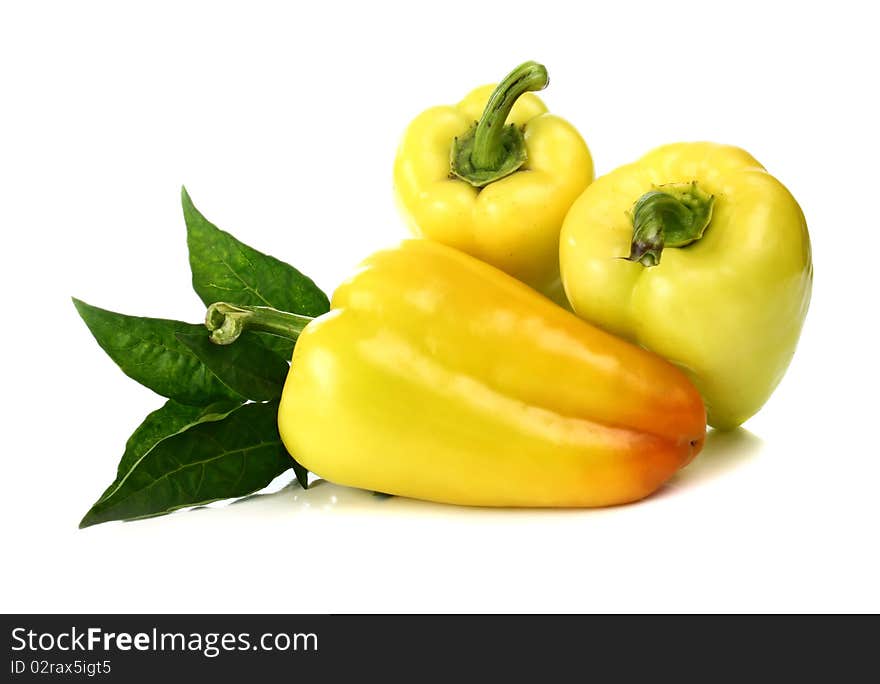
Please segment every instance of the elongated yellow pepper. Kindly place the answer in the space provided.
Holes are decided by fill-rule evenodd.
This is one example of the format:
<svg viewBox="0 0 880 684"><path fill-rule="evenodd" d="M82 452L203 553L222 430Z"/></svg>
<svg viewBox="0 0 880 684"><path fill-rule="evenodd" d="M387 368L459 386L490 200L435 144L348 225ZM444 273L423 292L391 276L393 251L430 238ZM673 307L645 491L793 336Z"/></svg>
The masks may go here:
<svg viewBox="0 0 880 684"><path fill-rule="evenodd" d="M333 482L393 494L449 503L492 506L599 506L633 501L651 493L702 449L706 417L700 395L681 371L659 357L589 325L501 271L460 252L430 241L412 240L368 258L354 276L335 291L330 312L307 324L298 340L280 405L278 424L285 446L304 467ZM283 334L285 323L258 311L252 327ZM214 326L222 334L233 322L220 317Z"/></svg>
<svg viewBox="0 0 880 684"><path fill-rule="evenodd" d="M559 232L568 208L593 178L593 165L590 152L576 129L564 119L548 113L542 101L529 90L540 90L549 83L545 67L529 61L513 71L495 88L486 86L473 90L456 106L436 106L420 114L406 130L394 163L394 182L398 203L414 234L452 246L489 263L553 297L560 298L558 255Z"/></svg>

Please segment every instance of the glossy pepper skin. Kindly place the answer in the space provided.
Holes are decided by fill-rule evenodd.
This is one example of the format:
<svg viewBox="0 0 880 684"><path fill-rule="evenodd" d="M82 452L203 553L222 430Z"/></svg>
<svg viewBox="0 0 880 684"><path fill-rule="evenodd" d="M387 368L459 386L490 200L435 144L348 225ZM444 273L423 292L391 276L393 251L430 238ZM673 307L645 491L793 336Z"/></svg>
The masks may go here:
<svg viewBox="0 0 880 684"><path fill-rule="evenodd" d="M406 130L398 150L394 166L394 184L398 202L413 234L452 246L497 267L550 296L561 296L558 260L559 230L571 204L594 178L591 154L577 130L565 120L548 112L542 101L531 92L521 92L525 88L537 89L547 84L546 69L533 63L526 63L510 74L525 73L524 77L504 80L497 88L490 85L475 89L456 105L434 107L421 113ZM452 173L453 145L491 110L495 113L494 130L499 132L505 120L523 133L525 159L520 167L479 187ZM510 95L505 102L496 99L487 107L491 96L504 86ZM502 158L495 164L503 166L510 161ZM477 182L484 182L487 176L478 174ZM513 104L507 116L502 107ZM470 156L461 165L469 165Z"/></svg>
<svg viewBox="0 0 880 684"><path fill-rule="evenodd" d="M813 273L809 235L803 213L790 192L743 149L710 143L679 143L658 148L636 162L620 168L594 182L575 203L567 217L561 234L560 259L565 291L576 313L586 320L648 348L682 367L703 394L710 424L723 430L738 426L760 409L784 375L794 352L810 300ZM669 243L670 233L686 230L695 214L701 223L677 245ZM697 214L687 212L661 194L667 193L690 200Z"/></svg>
<svg viewBox="0 0 880 684"><path fill-rule="evenodd" d="M330 312L308 324L297 342L280 405L278 425L285 446L306 468L333 482L386 493L448 503L487 506L601 506L638 500L654 491L703 447L706 417L700 396L684 374L661 358L591 326L506 274L461 252L430 241L412 240L368 258L357 273L335 291Z"/></svg>

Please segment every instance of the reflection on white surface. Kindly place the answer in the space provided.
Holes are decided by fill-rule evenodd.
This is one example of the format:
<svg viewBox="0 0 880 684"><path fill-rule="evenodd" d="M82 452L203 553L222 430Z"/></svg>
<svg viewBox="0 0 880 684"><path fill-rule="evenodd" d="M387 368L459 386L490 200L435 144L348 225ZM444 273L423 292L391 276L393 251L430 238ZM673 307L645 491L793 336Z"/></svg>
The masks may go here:
<svg viewBox="0 0 880 684"><path fill-rule="evenodd" d="M385 512L392 508L398 513L402 510L413 511L417 509L447 511L455 507L403 498L376 494L368 491L338 485L322 479L313 480L307 490L302 489L292 476L286 476L283 480L279 478L268 488L262 492L233 502L227 506L238 508L238 513L246 507L238 505L246 502L248 509L259 510L261 515L266 514L279 515L295 513L332 512L348 513Z"/></svg>
<svg viewBox="0 0 880 684"><path fill-rule="evenodd" d="M380 497L365 491L348 487L340 486L324 480L318 479L310 483L309 489L304 490L294 481L279 493L288 495L290 499L287 505L307 510L348 510L359 509L385 502Z"/></svg>

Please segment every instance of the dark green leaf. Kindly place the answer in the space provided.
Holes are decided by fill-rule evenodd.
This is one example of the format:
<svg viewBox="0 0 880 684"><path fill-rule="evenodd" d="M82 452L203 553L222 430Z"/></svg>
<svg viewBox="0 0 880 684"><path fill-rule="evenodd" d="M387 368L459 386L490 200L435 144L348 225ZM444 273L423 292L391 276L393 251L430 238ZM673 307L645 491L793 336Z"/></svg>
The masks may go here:
<svg viewBox="0 0 880 684"><path fill-rule="evenodd" d="M280 398L289 367L288 363L276 354L264 346L251 333L245 333L233 344L226 346L217 345L210 341L207 331L203 329L201 333L194 335L177 334L177 338L187 346L197 358L201 360L215 376L236 393L256 401L265 401Z"/></svg>
<svg viewBox="0 0 880 684"><path fill-rule="evenodd" d="M114 490L136 463L160 441L182 431L199 422L221 419L239 405L231 402L219 402L206 407L187 406L169 399L162 407L149 414L127 441L125 450L118 467L116 479L105 492L101 500Z"/></svg>
<svg viewBox="0 0 880 684"><path fill-rule="evenodd" d="M164 514L180 508L206 504L214 501L244 496L264 488L277 476L292 466L293 462L281 442L277 429L277 402L246 404L232 411L220 419L197 423L160 441L129 466L127 473L93 506L80 523L80 528L113 520L135 519Z"/></svg>
<svg viewBox="0 0 880 684"><path fill-rule="evenodd" d="M170 320L129 316L94 307L74 298L77 310L99 344L125 374L161 395L184 404L203 406L222 400L242 400L243 398L223 384L189 348L177 339L176 334L204 334L204 326Z"/></svg>
<svg viewBox="0 0 880 684"><path fill-rule="evenodd" d="M287 263L249 247L208 221L194 206L185 188L182 188L182 203L186 226L193 287L206 306L219 301L242 305L268 306L293 313L316 317L329 310L329 300L312 280ZM286 359L290 359L294 343L281 338L261 334L261 341Z"/></svg>
<svg viewBox="0 0 880 684"><path fill-rule="evenodd" d="M294 460L293 464L293 468L297 481L303 489L309 489L308 476L308 470L303 466Z"/></svg>

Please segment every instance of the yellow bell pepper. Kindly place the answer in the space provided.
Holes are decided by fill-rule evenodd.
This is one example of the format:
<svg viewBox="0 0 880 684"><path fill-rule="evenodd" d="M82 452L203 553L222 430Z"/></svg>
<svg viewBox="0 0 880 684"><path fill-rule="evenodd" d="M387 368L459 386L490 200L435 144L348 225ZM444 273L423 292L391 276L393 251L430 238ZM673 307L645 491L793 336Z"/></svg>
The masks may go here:
<svg viewBox="0 0 880 684"><path fill-rule="evenodd" d="M335 291L330 312L308 323L306 318L260 308L214 304L207 320L217 342L230 342L245 327L298 337L280 405L277 423L285 446L303 466L330 481L376 491L447 503L492 506L600 506L634 501L653 492L701 449L705 434L705 412L698 392L679 370L659 357L593 327L502 272L456 250L425 240L412 240L368 258L354 276Z"/></svg>
<svg viewBox="0 0 880 684"><path fill-rule="evenodd" d="M561 297L558 260L558 235L566 213L575 199L593 179L593 165L590 153L578 131L564 119L548 113L542 101L529 91L540 90L549 83L545 67L529 61L513 71L497 87L485 86L472 91L456 106L436 106L420 114L406 130L394 163L394 183L398 202L413 234L452 246L493 265L549 295Z"/></svg>
<svg viewBox="0 0 880 684"><path fill-rule="evenodd" d="M710 425L721 429L737 427L761 408L782 378L793 355L810 301L813 271L807 226L799 205L786 188L743 149L710 143L679 143L658 148L636 162L620 168L594 182L575 203L566 217L560 240L560 262L565 291L575 312L581 317L660 354L685 370L703 395Z"/></svg>

